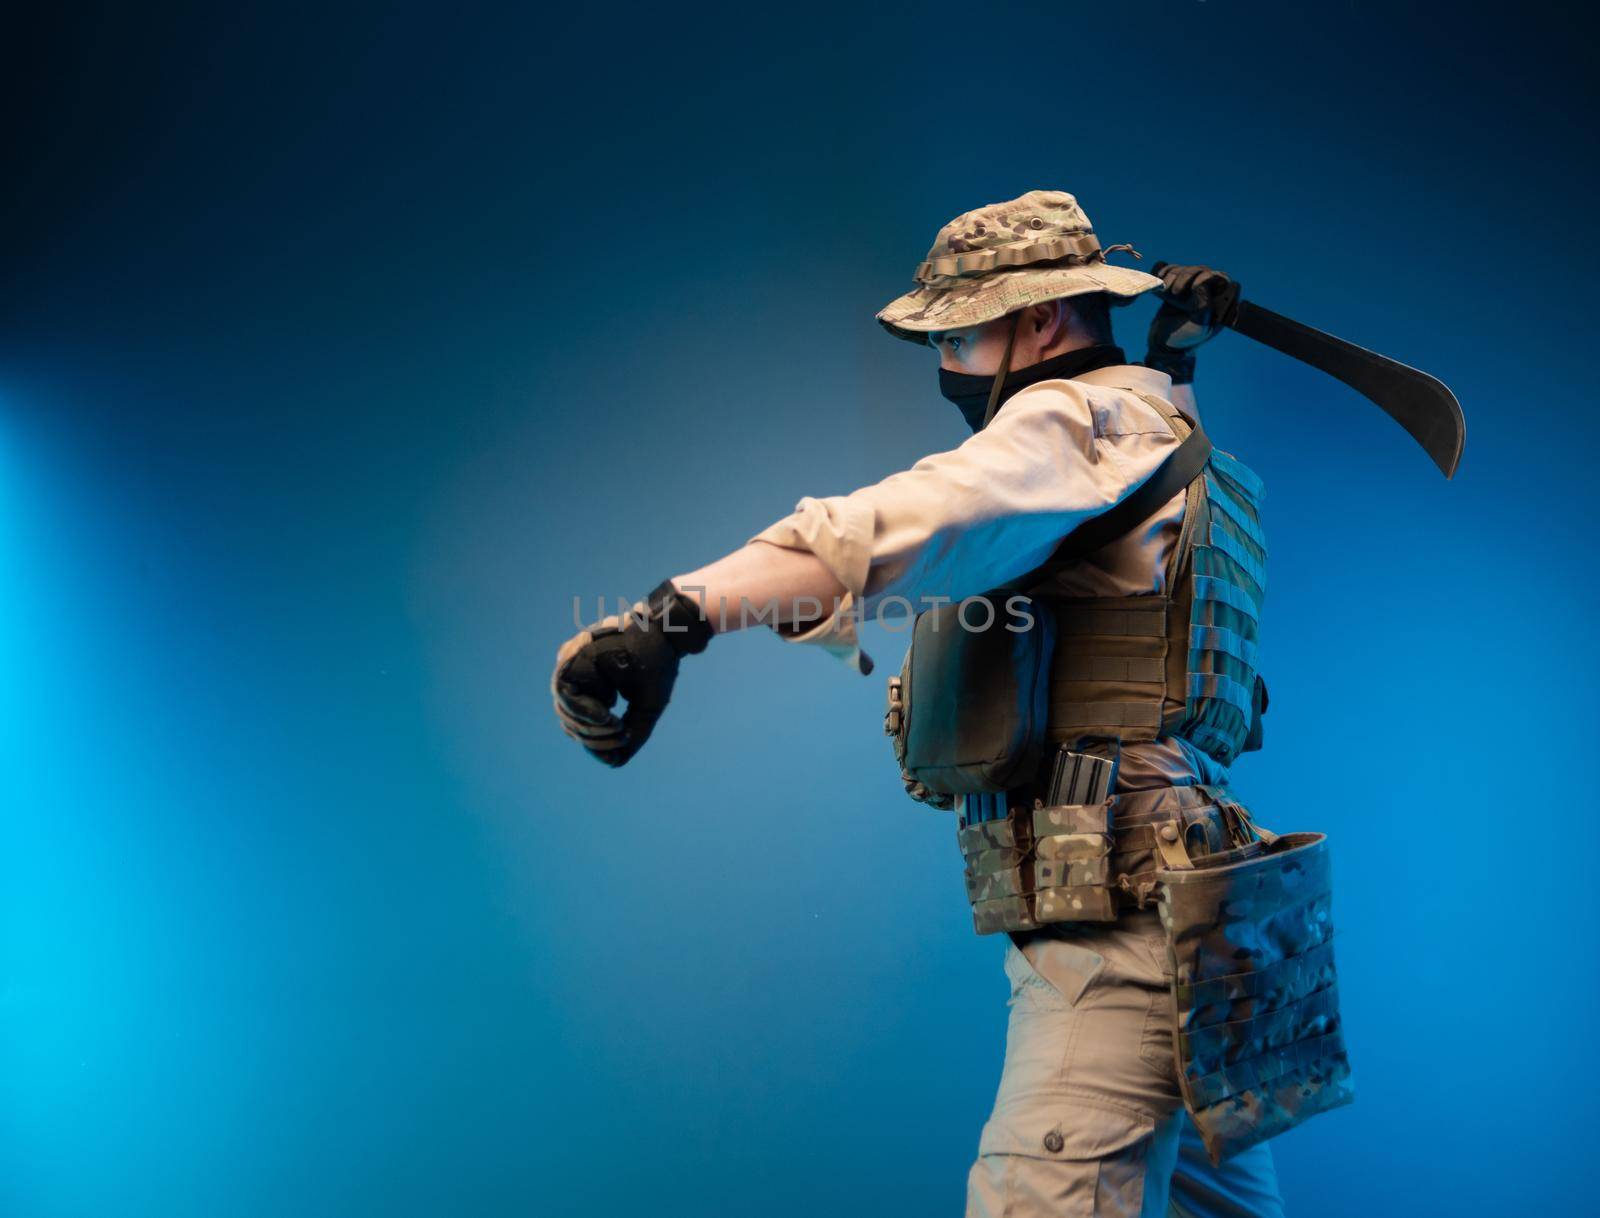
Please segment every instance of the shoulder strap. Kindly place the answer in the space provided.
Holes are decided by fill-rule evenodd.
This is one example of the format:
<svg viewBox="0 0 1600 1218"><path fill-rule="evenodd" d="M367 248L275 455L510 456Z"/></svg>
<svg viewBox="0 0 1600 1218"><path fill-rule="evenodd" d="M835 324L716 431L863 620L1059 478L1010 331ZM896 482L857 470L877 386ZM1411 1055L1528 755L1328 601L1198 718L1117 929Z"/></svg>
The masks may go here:
<svg viewBox="0 0 1600 1218"><path fill-rule="evenodd" d="M1083 522L1064 538L1046 563L1053 564L1081 559L1130 532L1201 475L1212 452L1212 443L1197 423L1190 433L1148 478L1128 496L1106 511Z"/></svg>

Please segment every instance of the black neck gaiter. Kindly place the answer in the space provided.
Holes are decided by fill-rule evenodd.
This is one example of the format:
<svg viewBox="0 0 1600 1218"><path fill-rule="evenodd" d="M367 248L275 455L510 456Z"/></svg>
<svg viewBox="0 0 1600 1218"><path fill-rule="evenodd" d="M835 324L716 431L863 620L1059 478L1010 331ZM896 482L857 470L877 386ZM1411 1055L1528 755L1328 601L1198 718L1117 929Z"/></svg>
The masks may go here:
<svg viewBox="0 0 1600 1218"><path fill-rule="evenodd" d="M1096 369L1125 364L1127 360L1121 347L1109 344L1101 344L1071 351L1011 372L1005 377L1000 400L1002 404L1020 389L1049 379L1067 379ZM941 394L958 407L973 433L981 430L994 380L993 375L960 373L940 369L939 374Z"/></svg>

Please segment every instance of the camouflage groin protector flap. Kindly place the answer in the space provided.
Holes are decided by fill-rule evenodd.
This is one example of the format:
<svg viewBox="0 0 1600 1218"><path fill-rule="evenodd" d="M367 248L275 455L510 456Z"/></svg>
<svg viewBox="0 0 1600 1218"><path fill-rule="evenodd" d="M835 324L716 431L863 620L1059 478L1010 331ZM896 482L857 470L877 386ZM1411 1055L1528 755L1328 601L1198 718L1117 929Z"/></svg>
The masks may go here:
<svg viewBox="0 0 1600 1218"><path fill-rule="evenodd" d="M1160 906L1172 956L1178 1066L1185 1102L1215 1163L1354 1098L1340 1021L1332 944L1330 868L1324 836L1304 832L1277 837L1244 858L1235 852L1215 858L1218 865L1160 871Z"/></svg>

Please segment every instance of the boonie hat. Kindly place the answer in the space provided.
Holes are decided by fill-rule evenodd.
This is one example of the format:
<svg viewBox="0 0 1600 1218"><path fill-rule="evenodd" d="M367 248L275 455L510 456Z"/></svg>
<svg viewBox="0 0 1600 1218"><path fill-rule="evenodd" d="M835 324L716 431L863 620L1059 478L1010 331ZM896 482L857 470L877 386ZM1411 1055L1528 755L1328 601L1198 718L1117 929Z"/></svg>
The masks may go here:
<svg viewBox="0 0 1600 1218"><path fill-rule="evenodd" d="M915 274L916 288L888 304L876 317L895 336L924 345L930 333L964 328L988 322L1030 305L1093 292L1108 292L1115 303L1124 303L1163 284L1156 276L1106 262L1106 253L1124 250L1138 256L1131 246L1115 245L1103 250L1086 215L1071 193L1036 189L1016 199L968 211L942 226L928 255Z"/></svg>

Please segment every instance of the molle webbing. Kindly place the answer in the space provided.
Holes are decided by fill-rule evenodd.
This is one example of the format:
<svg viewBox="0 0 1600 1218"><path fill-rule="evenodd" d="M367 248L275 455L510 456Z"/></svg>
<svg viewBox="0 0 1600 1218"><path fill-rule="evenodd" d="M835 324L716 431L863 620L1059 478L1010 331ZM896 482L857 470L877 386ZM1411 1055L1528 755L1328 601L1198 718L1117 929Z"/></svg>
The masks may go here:
<svg viewBox="0 0 1600 1218"><path fill-rule="evenodd" d="M1087 740L1147 741L1180 734L1226 766L1244 749L1256 711L1257 643L1267 554L1259 519L1260 480L1236 460L1213 449L1202 471L1189 485L1182 526L1166 570L1165 593L1118 598L1070 598L1051 595L1049 575L1060 568L1052 563L1041 569L1046 578L1033 592L1054 613L1057 641L1051 669L1049 740L1070 746ZM1174 418L1174 429L1182 434L1186 424Z"/></svg>
<svg viewBox="0 0 1600 1218"><path fill-rule="evenodd" d="M1053 742L1069 744L1087 738L1117 739L1126 742L1155 740L1161 735L1169 674L1170 632L1174 616L1170 600L1160 595L1122 598L1077 598L1050 601L1056 619L1057 643L1052 662L1048 735Z"/></svg>
<svg viewBox="0 0 1600 1218"><path fill-rule="evenodd" d="M967 865L965 876L977 934L1030 929L1051 921L1114 921L1117 910L1112 894L1107 809L1105 805L1044 808L1012 808L1005 818L959 827L958 841Z"/></svg>
<svg viewBox="0 0 1600 1218"><path fill-rule="evenodd" d="M1214 1163L1353 1098L1349 1064L1342 1034L1332 942L1331 883L1325 839L1319 834L1289 834L1269 840L1248 857L1208 867L1202 858L1194 868L1159 872L1160 907L1172 957L1179 1079L1188 1109Z"/></svg>
<svg viewBox="0 0 1600 1218"><path fill-rule="evenodd" d="M1248 830L1227 787L1182 786L1118 794L1104 805L1013 807L1001 818L960 825L957 838L966 863L965 880L979 934L1026 931L1056 923L1113 921L1124 910L1141 904L1153 889L1156 870L1164 864L1159 836L1164 832L1194 857L1217 854L1241 843Z"/></svg>
<svg viewBox="0 0 1600 1218"><path fill-rule="evenodd" d="M1253 718L1258 674L1257 643L1267 552L1260 522L1261 481L1254 473L1226 454L1214 451L1200 482L1202 509L1197 517L1189 563L1193 575L1184 586L1189 622L1183 719L1172 729L1228 766L1245 746Z"/></svg>

